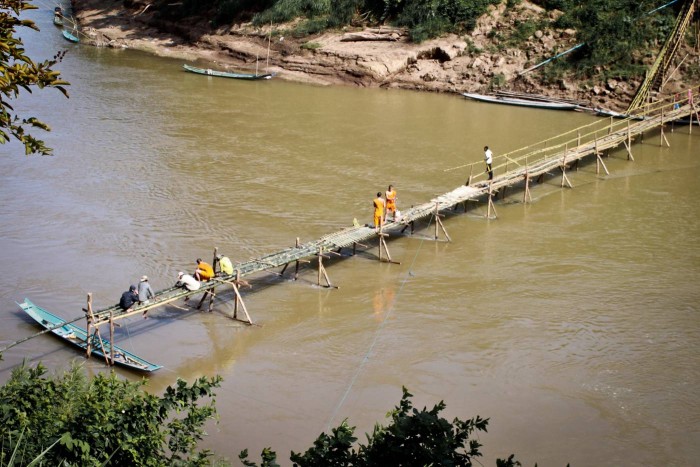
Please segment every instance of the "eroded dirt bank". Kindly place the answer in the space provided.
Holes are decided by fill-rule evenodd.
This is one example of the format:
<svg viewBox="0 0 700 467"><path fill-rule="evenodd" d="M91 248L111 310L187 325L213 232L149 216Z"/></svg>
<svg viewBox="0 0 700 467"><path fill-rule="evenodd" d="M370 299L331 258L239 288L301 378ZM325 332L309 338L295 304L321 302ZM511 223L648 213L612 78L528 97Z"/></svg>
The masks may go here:
<svg viewBox="0 0 700 467"><path fill-rule="evenodd" d="M128 9L122 0L72 0L74 13L84 34L84 41L100 46L131 48L190 61L198 60L209 62L207 66L233 70L254 69L257 65L278 73L278 78L322 85L349 85L394 88L440 92L487 92L494 89L546 95L575 100L586 106L624 110L636 91L640 81L609 80L603 83L579 82L563 80L547 85L541 84L534 74L519 74L541 58L551 56L576 44L575 30L536 31L521 48L495 47L490 37L513 29L514 22L548 15L555 16L556 12L547 13L536 5L523 1L516 8L507 9L505 1L481 17L471 35L461 37L452 35L418 44L411 43L403 30L389 27L375 28L352 28L299 39L292 38L279 26L256 28L249 24L233 25L214 30L202 25L167 23L158 20L145 0L131 0ZM667 93L683 87L679 79L668 84Z"/></svg>

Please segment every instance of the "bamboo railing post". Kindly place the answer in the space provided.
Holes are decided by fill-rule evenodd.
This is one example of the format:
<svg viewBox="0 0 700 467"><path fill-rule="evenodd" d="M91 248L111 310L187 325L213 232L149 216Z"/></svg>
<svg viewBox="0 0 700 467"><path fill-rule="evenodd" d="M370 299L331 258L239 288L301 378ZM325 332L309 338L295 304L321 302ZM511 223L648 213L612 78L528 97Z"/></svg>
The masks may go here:
<svg viewBox="0 0 700 467"><path fill-rule="evenodd" d="M473 175L473 170L474 164L471 164L470 167L470 173L467 181L466 186L470 186L472 181Z"/></svg>
<svg viewBox="0 0 700 467"><path fill-rule="evenodd" d="M114 333L114 329L113 310L110 310L109 318L110 338L110 353L111 365L113 366L115 362L115 356Z"/></svg>

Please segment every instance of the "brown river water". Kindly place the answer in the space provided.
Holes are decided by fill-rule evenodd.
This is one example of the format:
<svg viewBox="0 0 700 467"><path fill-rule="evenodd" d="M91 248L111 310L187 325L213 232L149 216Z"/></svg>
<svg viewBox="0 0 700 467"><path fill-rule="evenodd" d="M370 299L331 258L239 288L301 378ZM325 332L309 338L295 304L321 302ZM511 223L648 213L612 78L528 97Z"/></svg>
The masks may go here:
<svg viewBox="0 0 700 467"><path fill-rule="evenodd" d="M607 161L611 175L597 175L591 162L569 175L575 189L560 189L558 177L532 187L533 203L524 205L517 190L496 204L498 219L487 220L485 203L472 203L467 213L450 214L443 220L453 242L431 241L432 229L389 241L389 250L400 265L377 262L376 243L356 256L330 262L327 271L337 290L316 287L315 264L305 265L297 282L267 274L256 276L243 298L257 326L249 327L226 318L232 311L230 293L208 314L177 306L153 312L152 319L129 318L116 333L119 345L165 367L149 377L148 390L158 393L177 379L219 374L225 379L217 395L220 423L210 425L203 445L232 460L244 447L255 453L270 445L287 466L289 450L304 451L319 434L347 418L361 439L398 402L406 385L419 408L445 400L447 418L490 417L489 432L480 434L486 466L514 452L523 465L557 466L698 465L700 454L700 207L700 128L677 127L668 137L671 147L660 147L658 132L633 145L635 163L616 150ZM46 120L54 130L42 136L55 150L55 157L25 157L17 143L0 146L0 255L8 269L0 280L1 346L40 330L14 304L25 297L66 319L80 316L87 292L93 292L96 309L116 303L121 293L145 273L156 290L173 285L178 270L192 270L197 256L210 260L214 246L239 262L313 239L371 217L371 198L390 183L397 186L400 210L462 185L468 174L444 169L480 160L486 143L497 155L593 121L590 115L477 104L456 96L368 89L311 87L282 81L248 82L203 77L182 71L180 62L128 51L69 45L51 24L51 12L45 9L32 13L43 31L24 35L30 55L49 59L57 50L70 49L59 68L70 83L70 100L51 89L24 96L14 107ZM6 351L0 364L0 381L25 359L59 371L73 360L83 361L88 374L108 371L97 358L85 361L80 353L46 334ZM124 378L138 379L136 374L116 368Z"/></svg>

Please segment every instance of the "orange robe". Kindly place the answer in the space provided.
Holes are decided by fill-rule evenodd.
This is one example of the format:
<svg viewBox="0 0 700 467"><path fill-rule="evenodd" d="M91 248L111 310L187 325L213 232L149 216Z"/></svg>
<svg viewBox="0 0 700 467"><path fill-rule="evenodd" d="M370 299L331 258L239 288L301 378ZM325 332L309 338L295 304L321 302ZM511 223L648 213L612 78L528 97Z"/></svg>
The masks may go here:
<svg viewBox="0 0 700 467"><path fill-rule="evenodd" d="M384 213L385 203L383 199L378 197L379 198L374 199L373 203L374 207L374 224L375 228L380 226L382 224L383 218Z"/></svg>
<svg viewBox="0 0 700 467"><path fill-rule="evenodd" d="M386 209L387 213L390 212L395 213L396 209L396 190L391 190L393 191L386 191L385 195L386 197Z"/></svg>

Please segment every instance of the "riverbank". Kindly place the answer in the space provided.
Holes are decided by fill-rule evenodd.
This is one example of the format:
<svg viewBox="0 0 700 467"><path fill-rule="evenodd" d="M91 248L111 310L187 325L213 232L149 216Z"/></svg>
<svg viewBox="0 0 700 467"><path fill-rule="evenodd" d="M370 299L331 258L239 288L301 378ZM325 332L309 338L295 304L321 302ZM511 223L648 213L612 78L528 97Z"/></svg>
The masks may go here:
<svg viewBox="0 0 700 467"><path fill-rule="evenodd" d="M590 108L598 107L621 111L626 109L640 84L638 80L609 80L599 83L561 79L544 85L535 72L519 74L544 57L549 57L576 44L576 32L572 30L538 30L519 48L509 48L500 43L496 46L493 38L513 30L516 22L535 21L544 17L555 18L558 12L547 12L526 0L509 9L504 2L480 18L474 31L467 36L450 35L418 44L410 42L405 30L390 27L372 28L350 28L297 39L291 35L294 25L257 27L247 23L212 29L203 22L185 25L161 21L145 1L99 0L72 0L74 12L87 42L92 45L135 49L188 61L198 61L209 67L232 71L239 70L276 72L281 79L320 85L347 85L404 89L435 92L466 92L487 93L495 89L543 95L574 100ZM667 93L673 93L684 87L680 76L665 87Z"/></svg>

